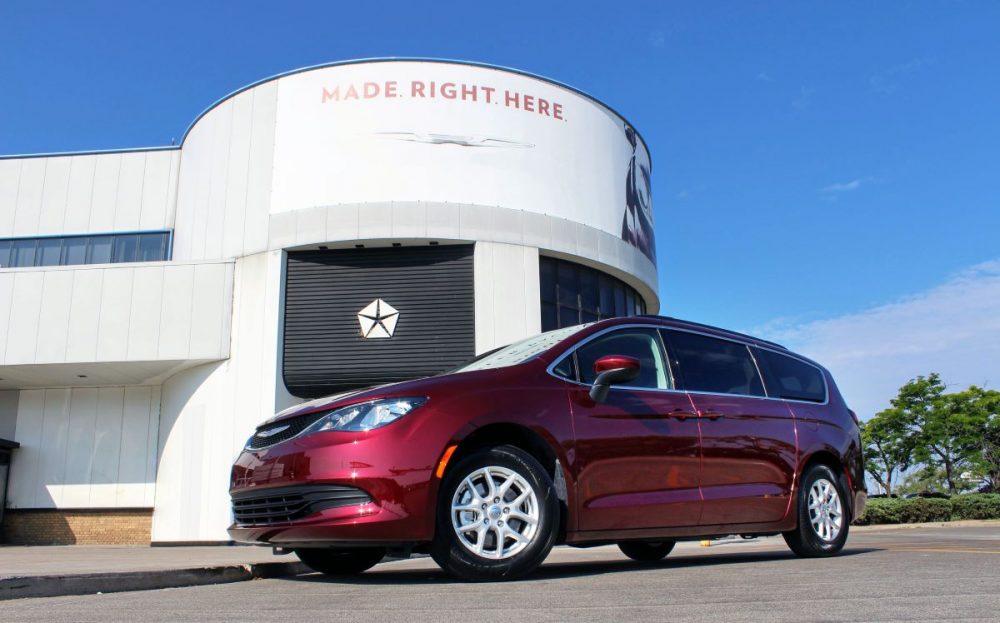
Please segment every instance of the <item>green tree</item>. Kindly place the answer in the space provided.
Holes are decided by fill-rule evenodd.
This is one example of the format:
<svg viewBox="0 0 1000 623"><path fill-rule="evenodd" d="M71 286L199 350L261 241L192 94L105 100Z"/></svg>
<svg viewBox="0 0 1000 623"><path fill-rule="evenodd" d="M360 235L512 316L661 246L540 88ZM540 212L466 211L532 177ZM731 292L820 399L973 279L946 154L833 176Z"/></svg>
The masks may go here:
<svg viewBox="0 0 1000 623"><path fill-rule="evenodd" d="M981 400L983 390L974 386L962 392L945 394L946 387L936 372L925 377L920 376L904 385L896 398L892 400L893 408L900 410L907 423L915 462L924 464L927 474L940 472L944 485L950 493L955 494L964 488L959 476L968 469L980 466L981 461L983 428L985 423Z"/></svg>
<svg viewBox="0 0 1000 623"><path fill-rule="evenodd" d="M993 492L1000 492L1000 392L993 390L986 390L976 387L970 387L968 391L977 393L977 412L975 416L981 427L979 439L979 451L974 461L975 465L974 470L986 486Z"/></svg>
<svg viewBox="0 0 1000 623"><path fill-rule="evenodd" d="M913 454L913 439L910 433L910 422L906 412L897 408L890 408L878 413L869 420L862 423L861 433L865 459L865 469L889 496L893 493L896 477L911 466Z"/></svg>
<svg viewBox="0 0 1000 623"><path fill-rule="evenodd" d="M914 494L918 494L924 492L944 492L944 479L942 470L932 467L924 466L923 468L912 471L901 478L896 490L899 495Z"/></svg>

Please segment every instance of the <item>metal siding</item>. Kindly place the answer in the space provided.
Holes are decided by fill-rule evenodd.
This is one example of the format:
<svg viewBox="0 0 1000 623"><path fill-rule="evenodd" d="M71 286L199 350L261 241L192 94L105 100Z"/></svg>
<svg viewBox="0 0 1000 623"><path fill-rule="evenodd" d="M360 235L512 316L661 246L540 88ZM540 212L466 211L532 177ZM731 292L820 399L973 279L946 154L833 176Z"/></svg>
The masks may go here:
<svg viewBox="0 0 1000 623"><path fill-rule="evenodd" d="M472 245L448 245L440 246L290 252L288 256L285 313L283 375L288 391L299 397L317 397L338 391L428 376L456 366L474 355L475 326ZM393 337L385 339L362 339L356 314L379 297L400 313Z"/></svg>
<svg viewBox="0 0 1000 623"><path fill-rule="evenodd" d="M89 223L93 203L92 200L98 157L78 156L71 158L70 175L68 182L66 205L61 232L66 234L89 233Z"/></svg>

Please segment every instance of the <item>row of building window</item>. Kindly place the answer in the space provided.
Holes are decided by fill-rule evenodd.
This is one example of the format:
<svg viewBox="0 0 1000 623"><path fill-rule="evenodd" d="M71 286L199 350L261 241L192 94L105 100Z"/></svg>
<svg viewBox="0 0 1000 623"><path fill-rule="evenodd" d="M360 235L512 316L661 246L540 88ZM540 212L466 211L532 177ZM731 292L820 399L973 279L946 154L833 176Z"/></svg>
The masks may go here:
<svg viewBox="0 0 1000 623"><path fill-rule="evenodd" d="M608 318L644 314L646 310L644 300L634 289L618 279L591 268L570 262L543 256L539 258L541 296L542 330L545 331Z"/></svg>
<svg viewBox="0 0 1000 623"><path fill-rule="evenodd" d="M169 260L170 251L170 231L136 233L87 235L52 237L0 239L0 267L23 267L137 262Z"/></svg>

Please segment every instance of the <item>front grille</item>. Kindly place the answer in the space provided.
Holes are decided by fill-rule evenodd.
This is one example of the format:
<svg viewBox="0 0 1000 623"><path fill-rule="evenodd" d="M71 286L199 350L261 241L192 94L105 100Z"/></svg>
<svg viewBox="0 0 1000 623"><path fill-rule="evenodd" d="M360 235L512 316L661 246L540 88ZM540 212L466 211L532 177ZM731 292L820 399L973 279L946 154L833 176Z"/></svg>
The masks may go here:
<svg viewBox="0 0 1000 623"><path fill-rule="evenodd" d="M326 509L368 503L372 498L364 491L354 487L342 485L298 485L296 486L244 491L232 494L232 504L234 517L237 524L244 526L267 526L291 522Z"/></svg>
<svg viewBox="0 0 1000 623"><path fill-rule="evenodd" d="M260 426L247 443L247 449L262 449L290 439L296 436L309 426L328 413L326 411L299 416Z"/></svg>

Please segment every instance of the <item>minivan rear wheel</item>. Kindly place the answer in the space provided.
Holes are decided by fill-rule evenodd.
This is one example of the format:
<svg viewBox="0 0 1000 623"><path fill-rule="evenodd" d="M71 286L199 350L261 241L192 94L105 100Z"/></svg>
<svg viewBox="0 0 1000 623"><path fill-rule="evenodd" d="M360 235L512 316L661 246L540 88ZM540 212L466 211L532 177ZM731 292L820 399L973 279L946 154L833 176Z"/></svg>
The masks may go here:
<svg viewBox="0 0 1000 623"><path fill-rule="evenodd" d="M367 548L336 549L332 548L305 548L295 549L294 552L303 563L315 571L331 576L355 575L363 572L371 568L383 559L386 553L385 548L371 547Z"/></svg>
<svg viewBox="0 0 1000 623"><path fill-rule="evenodd" d="M649 563L659 561L666 557L674 548L675 542L671 541L648 542L644 541L627 541L618 543L619 549L629 558L636 561Z"/></svg>
<svg viewBox="0 0 1000 623"><path fill-rule="evenodd" d="M802 557L821 557L834 555L842 549L847 540L850 520L845 494L839 480L829 467L819 464L811 467L803 475L797 498L798 525L795 530L783 533L784 539L793 552Z"/></svg>
<svg viewBox="0 0 1000 623"><path fill-rule="evenodd" d="M442 569L462 579L473 581L491 581L516 579L534 571L546 558L554 543L559 522L559 502L550 476L533 456L514 446L505 445L477 450L457 463L444 478L438 497L436 536L431 549L432 557Z"/></svg>

